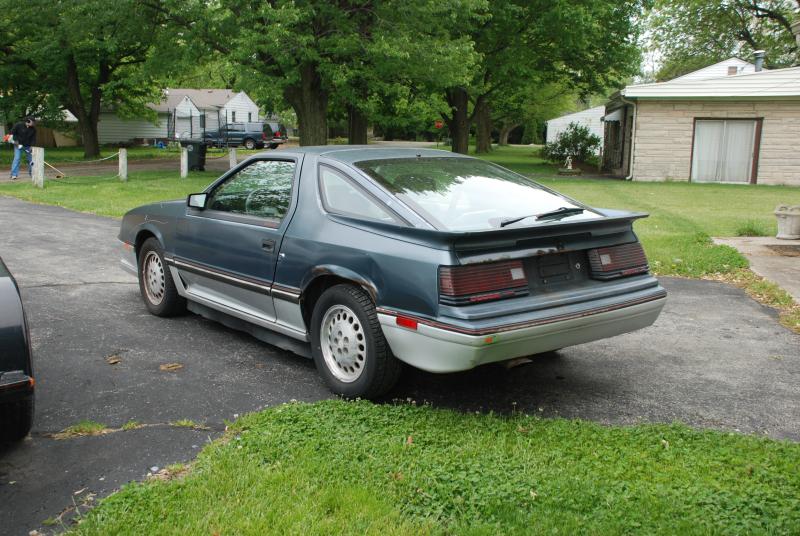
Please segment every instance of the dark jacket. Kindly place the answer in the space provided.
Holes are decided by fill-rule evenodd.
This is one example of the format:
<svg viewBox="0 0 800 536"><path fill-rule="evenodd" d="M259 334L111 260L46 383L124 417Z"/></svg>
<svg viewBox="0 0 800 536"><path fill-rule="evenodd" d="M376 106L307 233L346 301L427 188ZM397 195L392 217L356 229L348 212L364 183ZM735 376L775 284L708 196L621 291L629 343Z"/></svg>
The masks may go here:
<svg viewBox="0 0 800 536"><path fill-rule="evenodd" d="M31 146L35 145L36 139L36 127L28 127L24 122L19 122L14 125L10 132L13 135L14 143L26 146Z"/></svg>

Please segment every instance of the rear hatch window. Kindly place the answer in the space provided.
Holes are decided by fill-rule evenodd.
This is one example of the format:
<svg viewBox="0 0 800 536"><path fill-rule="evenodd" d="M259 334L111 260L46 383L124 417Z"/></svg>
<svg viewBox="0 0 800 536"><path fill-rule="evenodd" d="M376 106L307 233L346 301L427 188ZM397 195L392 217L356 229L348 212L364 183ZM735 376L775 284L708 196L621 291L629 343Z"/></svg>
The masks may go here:
<svg viewBox="0 0 800 536"><path fill-rule="evenodd" d="M356 166L439 229L450 231L476 231L498 229L508 226L538 225L544 222L567 221L595 218L601 216L584 205L554 192L522 176L490 163L471 158L432 157L420 158L387 159L356 162ZM551 214L537 220L535 215Z"/></svg>

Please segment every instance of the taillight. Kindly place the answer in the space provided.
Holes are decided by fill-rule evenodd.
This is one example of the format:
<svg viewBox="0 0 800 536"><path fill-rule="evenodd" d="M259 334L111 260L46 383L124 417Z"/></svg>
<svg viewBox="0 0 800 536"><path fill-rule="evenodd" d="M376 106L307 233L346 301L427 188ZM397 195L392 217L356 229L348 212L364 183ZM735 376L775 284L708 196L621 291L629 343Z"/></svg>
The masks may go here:
<svg viewBox="0 0 800 536"><path fill-rule="evenodd" d="M439 277L440 303L454 305L464 305L525 295L529 294L527 277L521 260L461 266L439 266Z"/></svg>
<svg viewBox="0 0 800 536"><path fill-rule="evenodd" d="M604 280L649 272L649 267L645 254L640 243L636 242L616 246L593 249L587 251L592 278Z"/></svg>
<svg viewBox="0 0 800 536"><path fill-rule="evenodd" d="M267 134L265 134L267 133L262 131L262 137L261 135L262 140L267 140L268 138Z"/></svg>

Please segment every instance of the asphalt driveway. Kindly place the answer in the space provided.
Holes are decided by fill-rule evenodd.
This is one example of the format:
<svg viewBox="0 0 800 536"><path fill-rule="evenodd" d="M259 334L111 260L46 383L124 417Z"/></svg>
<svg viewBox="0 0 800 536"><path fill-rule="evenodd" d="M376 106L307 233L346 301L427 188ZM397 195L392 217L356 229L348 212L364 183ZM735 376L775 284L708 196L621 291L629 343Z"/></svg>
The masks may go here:
<svg viewBox="0 0 800 536"><path fill-rule="evenodd" d="M52 530L42 523L83 503L89 504L129 481L143 478L155 467L192 459L205 443L222 433L225 419L293 399L311 401L330 396L310 362L193 315L165 320L147 314L134 279L117 267L117 221L0 197L0 254L19 281L31 325L37 384L37 410L32 438L0 452L0 525L4 534L27 534L31 529ZM507 370L497 365L445 377L409 370L390 398L411 399L466 411L519 411L617 424L681 421L693 425L800 440L800 337L777 324L775 313L748 298L742 291L720 283L664 278L662 282L670 293L665 311L653 327L638 332L537 357L533 363ZM131 419L147 425L143 428L98 436L58 440L49 436L86 418L117 429ZM208 428L199 430L169 424L187 418ZM183 365L176 371L160 370L168 362ZM120 362L108 364L108 357L116 355Z"/></svg>

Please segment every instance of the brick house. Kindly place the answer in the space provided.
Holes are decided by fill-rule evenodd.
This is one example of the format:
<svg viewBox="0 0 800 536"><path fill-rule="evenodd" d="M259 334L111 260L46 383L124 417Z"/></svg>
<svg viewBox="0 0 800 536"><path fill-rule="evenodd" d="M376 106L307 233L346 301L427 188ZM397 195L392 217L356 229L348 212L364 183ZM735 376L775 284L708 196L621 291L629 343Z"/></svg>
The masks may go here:
<svg viewBox="0 0 800 536"><path fill-rule="evenodd" d="M628 86L613 96L607 104L604 119L605 151L602 159L605 169L617 176L644 181L672 180L702 182L800 185L800 67L769 70L733 58L702 70L667 82Z"/></svg>

